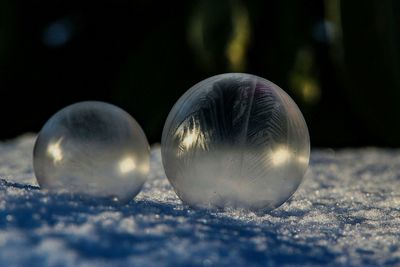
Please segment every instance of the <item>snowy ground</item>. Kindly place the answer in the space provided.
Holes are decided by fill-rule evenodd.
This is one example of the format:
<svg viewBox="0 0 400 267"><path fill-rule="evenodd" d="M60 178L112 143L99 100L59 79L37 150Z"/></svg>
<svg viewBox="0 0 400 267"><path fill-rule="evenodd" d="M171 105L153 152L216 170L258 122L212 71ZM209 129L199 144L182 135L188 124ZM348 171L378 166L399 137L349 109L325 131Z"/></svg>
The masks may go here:
<svg viewBox="0 0 400 267"><path fill-rule="evenodd" d="M312 153L311 167L306 175L306 180L290 202L269 214L258 214L242 211L212 212L204 210L192 210L183 205L173 192L162 171L159 148L153 148L151 177L138 197L127 205L120 207L113 207L98 199L79 199L71 195L49 194L40 191L32 173L31 156L34 138L31 134L0 145L0 266L202 266L241 265L250 266L283 265L287 266L306 265L353 266L400 265L400 150L367 149L334 151L330 150L317 150Z"/></svg>

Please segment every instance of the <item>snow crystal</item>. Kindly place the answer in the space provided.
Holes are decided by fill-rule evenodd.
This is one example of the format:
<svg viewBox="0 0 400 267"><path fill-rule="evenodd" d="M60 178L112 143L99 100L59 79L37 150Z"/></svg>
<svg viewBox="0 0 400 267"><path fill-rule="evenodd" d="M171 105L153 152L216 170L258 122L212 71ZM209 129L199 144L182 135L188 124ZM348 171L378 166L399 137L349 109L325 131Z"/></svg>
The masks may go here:
<svg viewBox="0 0 400 267"><path fill-rule="evenodd" d="M303 184L291 200L279 208L269 213L261 214L240 210L214 211L191 209L181 203L168 182L162 169L159 147L153 145L151 174L141 193L127 205L121 206L111 205L103 199L85 198L67 194L57 194L40 191L32 171L32 151L35 135L27 135L0 144L0 266L213 266L229 265L264 266L291 266L304 265L353 266L400 265L400 150L380 149L313 150L311 164Z"/></svg>

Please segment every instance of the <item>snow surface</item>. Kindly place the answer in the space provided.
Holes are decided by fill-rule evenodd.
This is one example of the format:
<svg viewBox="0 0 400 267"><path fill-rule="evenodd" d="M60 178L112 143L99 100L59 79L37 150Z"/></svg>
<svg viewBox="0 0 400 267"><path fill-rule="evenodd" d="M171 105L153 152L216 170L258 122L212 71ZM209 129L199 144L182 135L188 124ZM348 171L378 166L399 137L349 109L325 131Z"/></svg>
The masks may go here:
<svg viewBox="0 0 400 267"><path fill-rule="evenodd" d="M171 188L162 169L159 147L152 147L152 170L148 181L140 194L128 204L123 206L113 206L101 199L89 198L85 199L70 195L45 193L39 190L32 171L32 149L35 135L27 135L0 144L0 266L221 266L225 265L266 266L326 265L331 266L366 266L387 265L400 266L400 150L375 149L313 150L311 165L300 189L290 201L268 214L257 214L240 210L220 211L194 210L182 204Z"/></svg>

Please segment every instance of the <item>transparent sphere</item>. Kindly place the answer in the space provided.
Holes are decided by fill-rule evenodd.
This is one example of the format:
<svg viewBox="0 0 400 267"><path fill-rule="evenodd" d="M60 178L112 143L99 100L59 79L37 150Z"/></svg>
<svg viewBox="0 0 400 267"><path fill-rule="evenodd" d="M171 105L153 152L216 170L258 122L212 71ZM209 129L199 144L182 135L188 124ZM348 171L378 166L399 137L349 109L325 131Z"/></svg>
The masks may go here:
<svg viewBox="0 0 400 267"><path fill-rule="evenodd" d="M162 158L166 174L177 194L183 201L192 206L223 208L227 207L246 208L256 210L270 210L281 205L295 192L302 180L309 163L310 147L308 130L304 119L296 104L283 90L268 80L249 74L230 73L211 77L195 85L180 98L171 111L164 127L162 138Z"/></svg>
<svg viewBox="0 0 400 267"><path fill-rule="evenodd" d="M101 102L88 101L74 104L59 111L49 119L40 132L35 143L33 161L35 175L41 188L52 190L79 193L86 195L110 198L123 202L128 201L138 194L147 177L149 170L149 147L146 137L138 123L127 113L121 109L113 105Z"/></svg>

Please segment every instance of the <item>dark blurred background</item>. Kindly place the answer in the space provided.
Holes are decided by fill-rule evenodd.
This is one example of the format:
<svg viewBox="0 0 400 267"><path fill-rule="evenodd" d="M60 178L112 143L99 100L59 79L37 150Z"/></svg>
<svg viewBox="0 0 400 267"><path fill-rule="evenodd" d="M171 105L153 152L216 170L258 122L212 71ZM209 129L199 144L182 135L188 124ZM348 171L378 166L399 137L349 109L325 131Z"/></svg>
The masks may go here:
<svg viewBox="0 0 400 267"><path fill-rule="evenodd" d="M255 0L251 1L229 0L165 1L144 0L86 1L47 0L23 1L0 0L0 140L9 139L28 131L37 132L51 115L66 105L85 100L100 100L110 102L127 110L142 126L151 143L159 142L164 121L176 100L194 84L212 75L228 72L245 72L255 74L271 80L290 94L298 104L308 123L313 146L343 147L348 146L400 146L400 1L388 0L343 1L337 0Z"/></svg>

